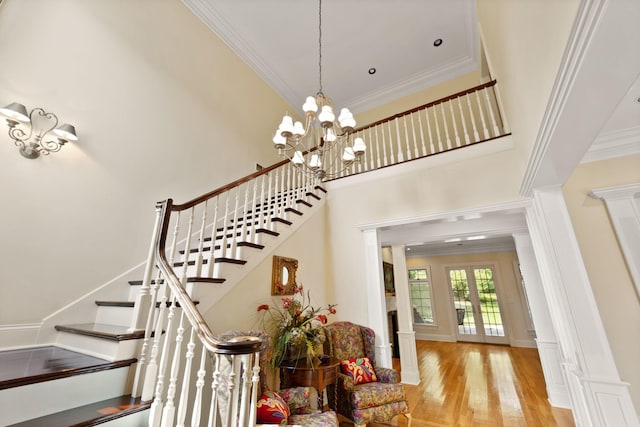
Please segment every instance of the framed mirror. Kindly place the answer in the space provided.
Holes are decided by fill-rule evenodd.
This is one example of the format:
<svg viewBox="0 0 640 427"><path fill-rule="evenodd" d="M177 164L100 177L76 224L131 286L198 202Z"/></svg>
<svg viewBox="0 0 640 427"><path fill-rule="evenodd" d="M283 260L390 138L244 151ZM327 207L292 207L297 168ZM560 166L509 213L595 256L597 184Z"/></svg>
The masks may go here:
<svg viewBox="0 0 640 427"><path fill-rule="evenodd" d="M272 277L271 295L293 295L296 284L296 275L298 264L298 260L291 258L277 256L273 256Z"/></svg>

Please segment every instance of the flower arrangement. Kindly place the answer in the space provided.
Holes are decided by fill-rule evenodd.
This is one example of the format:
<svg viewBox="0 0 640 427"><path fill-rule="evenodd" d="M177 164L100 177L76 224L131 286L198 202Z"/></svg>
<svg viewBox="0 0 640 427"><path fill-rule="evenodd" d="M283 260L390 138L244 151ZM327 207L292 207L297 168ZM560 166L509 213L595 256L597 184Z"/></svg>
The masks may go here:
<svg viewBox="0 0 640 427"><path fill-rule="evenodd" d="M264 325L274 342L271 363L272 367L276 368L285 360L306 357L311 367L325 336L321 331L322 325L327 323L328 319L327 315L336 313L335 304L330 304L325 307L312 307L309 292L305 295L302 285L294 287L293 297L285 297L281 298L282 307L265 304L258 306L257 311L264 312Z"/></svg>

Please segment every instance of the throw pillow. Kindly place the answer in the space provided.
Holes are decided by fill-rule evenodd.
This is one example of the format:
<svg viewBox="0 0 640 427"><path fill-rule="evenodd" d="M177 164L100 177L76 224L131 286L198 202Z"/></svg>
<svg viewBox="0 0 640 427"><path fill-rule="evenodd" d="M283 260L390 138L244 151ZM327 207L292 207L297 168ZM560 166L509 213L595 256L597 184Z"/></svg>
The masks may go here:
<svg viewBox="0 0 640 427"><path fill-rule="evenodd" d="M356 385L378 381L378 380L373 367L368 356L363 358L354 358L347 360L341 361L341 369L342 373L351 377Z"/></svg>
<svg viewBox="0 0 640 427"><path fill-rule="evenodd" d="M285 425L287 424L287 420L290 414L289 408L285 401L276 392L270 391L265 391L257 402L257 421L261 424L278 424Z"/></svg>

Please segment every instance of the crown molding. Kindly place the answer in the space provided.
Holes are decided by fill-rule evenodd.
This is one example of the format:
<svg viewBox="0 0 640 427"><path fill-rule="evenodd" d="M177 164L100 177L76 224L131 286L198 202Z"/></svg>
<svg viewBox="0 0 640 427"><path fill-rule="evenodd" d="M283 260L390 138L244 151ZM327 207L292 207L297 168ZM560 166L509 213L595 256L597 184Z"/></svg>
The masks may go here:
<svg viewBox="0 0 640 427"><path fill-rule="evenodd" d="M640 155L640 125L636 127L612 131L604 133L598 136L588 151L582 159L581 163L585 163L627 156Z"/></svg>

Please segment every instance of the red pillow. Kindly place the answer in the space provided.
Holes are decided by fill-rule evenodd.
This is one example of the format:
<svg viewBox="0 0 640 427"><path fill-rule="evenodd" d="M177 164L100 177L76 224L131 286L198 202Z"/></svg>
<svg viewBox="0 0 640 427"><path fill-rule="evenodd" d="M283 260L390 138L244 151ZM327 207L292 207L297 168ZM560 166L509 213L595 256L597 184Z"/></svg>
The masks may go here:
<svg viewBox="0 0 640 427"><path fill-rule="evenodd" d="M277 424L286 425L290 412L289 408L285 401L276 393L272 391L265 391L257 402L257 422L261 424Z"/></svg>
<svg viewBox="0 0 640 427"><path fill-rule="evenodd" d="M354 358L347 360L341 361L341 369L342 373L351 377L356 385L361 384L378 381L378 380L373 367L368 356L363 358Z"/></svg>

